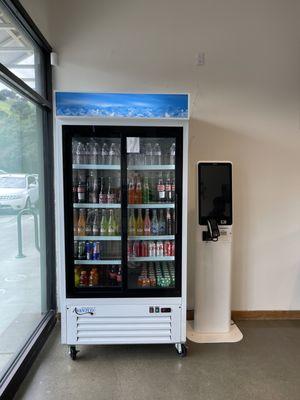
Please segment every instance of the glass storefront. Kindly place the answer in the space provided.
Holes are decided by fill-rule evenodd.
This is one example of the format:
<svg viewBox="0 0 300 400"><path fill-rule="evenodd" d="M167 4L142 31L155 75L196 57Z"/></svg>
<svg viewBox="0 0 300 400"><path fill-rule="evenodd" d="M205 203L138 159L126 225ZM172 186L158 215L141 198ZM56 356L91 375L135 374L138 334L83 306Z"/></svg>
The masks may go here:
<svg viewBox="0 0 300 400"><path fill-rule="evenodd" d="M0 182L0 316L0 396L12 398L17 389L16 382L21 382L37 352L42 345L55 322L55 272L53 212L54 207L53 194L53 151L51 125L51 83L50 56L51 48L18 1L0 1Z"/></svg>

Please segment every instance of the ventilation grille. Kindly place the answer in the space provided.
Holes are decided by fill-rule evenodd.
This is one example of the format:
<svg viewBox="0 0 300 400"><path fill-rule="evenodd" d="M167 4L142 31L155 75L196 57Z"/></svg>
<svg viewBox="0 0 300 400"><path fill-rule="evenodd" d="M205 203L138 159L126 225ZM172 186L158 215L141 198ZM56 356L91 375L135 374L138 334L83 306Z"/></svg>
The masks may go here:
<svg viewBox="0 0 300 400"><path fill-rule="evenodd" d="M77 316L76 328L77 330L77 342L82 344L95 343L145 343L150 341L153 342L171 342L171 328L172 330L171 316L131 317L122 316L114 317L107 317L87 316Z"/></svg>

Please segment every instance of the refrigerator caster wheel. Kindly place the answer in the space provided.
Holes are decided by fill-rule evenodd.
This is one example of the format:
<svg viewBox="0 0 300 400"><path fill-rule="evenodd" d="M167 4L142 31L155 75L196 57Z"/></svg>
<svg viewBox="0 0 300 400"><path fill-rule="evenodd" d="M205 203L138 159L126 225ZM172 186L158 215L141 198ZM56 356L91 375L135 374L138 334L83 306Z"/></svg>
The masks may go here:
<svg viewBox="0 0 300 400"><path fill-rule="evenodd" d="M80 351L76 350L76 346L70 346L69 349L69 353L70 357L72 360L76 360L77 356L77 353Z"/></svg>
<svg viewBox="0 0 300 400"><path fill-rule="evenodd" d="M180 343L176 343L175 346L177 353L180 357L186 357L187 353L187 348L185 344Z"/></svg>

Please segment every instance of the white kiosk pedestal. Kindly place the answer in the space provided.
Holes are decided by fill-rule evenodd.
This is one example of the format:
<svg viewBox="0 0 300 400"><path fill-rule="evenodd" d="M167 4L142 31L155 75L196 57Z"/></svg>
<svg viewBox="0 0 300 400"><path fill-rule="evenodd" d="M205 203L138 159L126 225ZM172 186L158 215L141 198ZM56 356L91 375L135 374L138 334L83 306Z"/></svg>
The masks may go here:
<svg viewBox="0 0 300 400"><path fill-rule="evenodd" d="M197 230L197 241L198 245L197 262L195 274L195 300L194 321L188 321L187 326L187 336L189 340L200 343L239 342L243 337L241 331L231 319L231 277L232 255L232 225L219 225L220 235L217 241L203 241L203 232L207 232L208 228L204 225L198 225ZM208 185L204 182L204 186Z"/></svg>
<svg viewBox="0 0 300 400"><path fill-rule="evenodd" d="M244 337L236 324L231 319L231 285L232 231L231 226L225 226L219 227L220 231L220 236L217 242L210 241L205 243L202 239L202 232L208 230L203 226L199 226L198 231L198 254L197 258L198 262L195 273L195 302L194 321L188 321L187 326L187 336L189 340L200 343L238 342Z"/></svg>

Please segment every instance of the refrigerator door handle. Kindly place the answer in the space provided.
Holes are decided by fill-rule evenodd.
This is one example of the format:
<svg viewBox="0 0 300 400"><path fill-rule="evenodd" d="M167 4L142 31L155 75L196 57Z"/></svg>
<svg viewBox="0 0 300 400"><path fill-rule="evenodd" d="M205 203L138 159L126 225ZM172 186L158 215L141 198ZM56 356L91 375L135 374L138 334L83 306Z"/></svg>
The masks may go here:
<svg viewBox="0 0 300 400"><path fill-rule="evenodd" d="M178 231L178 220L177 216L178 204L178 196L176 193L175 198L175 235L177 235Z"/></svg>

